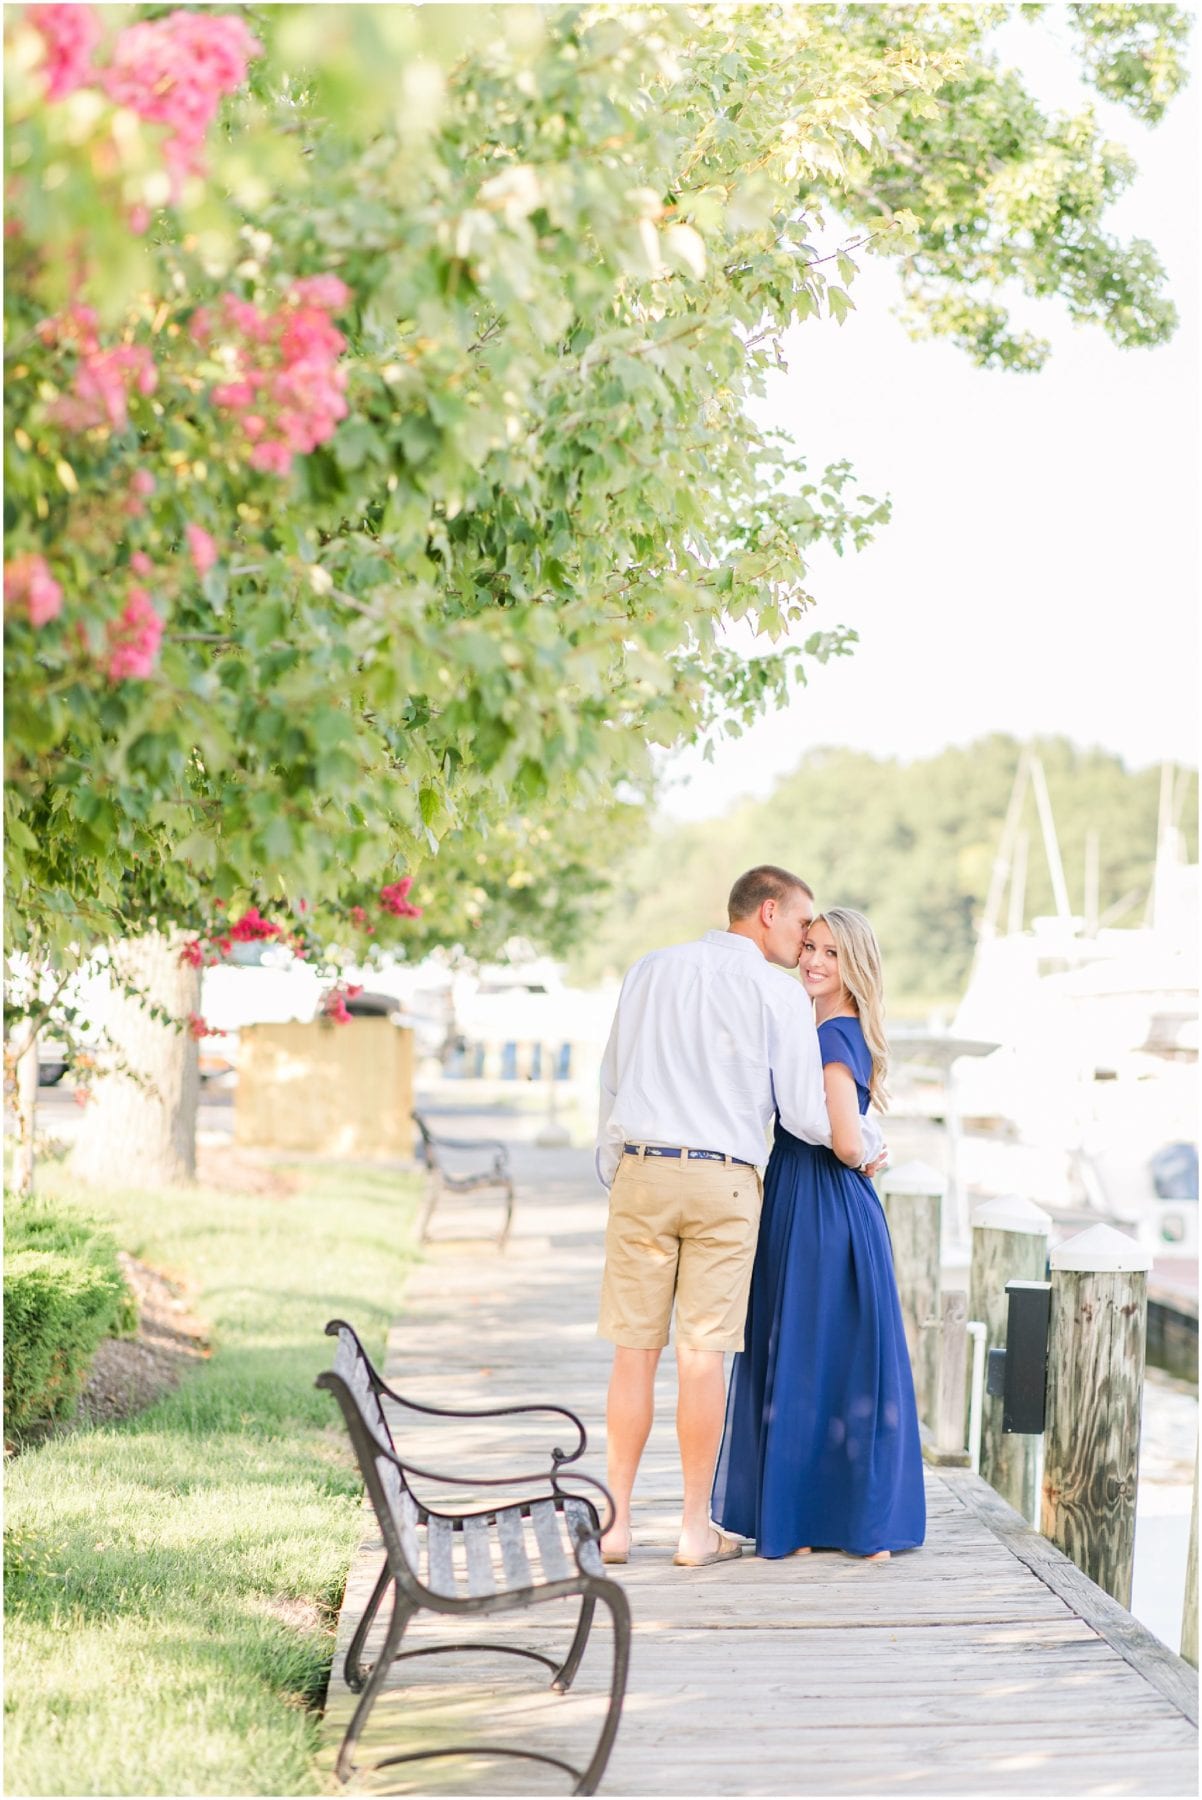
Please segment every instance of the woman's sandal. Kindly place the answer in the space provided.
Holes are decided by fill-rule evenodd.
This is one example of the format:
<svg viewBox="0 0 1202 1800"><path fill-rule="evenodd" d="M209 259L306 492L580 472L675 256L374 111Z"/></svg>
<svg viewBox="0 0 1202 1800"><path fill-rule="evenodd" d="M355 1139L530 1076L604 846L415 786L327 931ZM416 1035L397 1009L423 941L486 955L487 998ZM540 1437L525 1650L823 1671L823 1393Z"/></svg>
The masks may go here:
<svg viewBox="0 0 1202 1800"><path fill-rule="evenodd" d="M673 1564L680 1567L703 1567L741 1557L743 1546L741 1540L735 1540L728 1537L721 1531L715 1528L718 1540L717 1549L700 1557L690 1557L678 1550L673 1557Z"/></svg>

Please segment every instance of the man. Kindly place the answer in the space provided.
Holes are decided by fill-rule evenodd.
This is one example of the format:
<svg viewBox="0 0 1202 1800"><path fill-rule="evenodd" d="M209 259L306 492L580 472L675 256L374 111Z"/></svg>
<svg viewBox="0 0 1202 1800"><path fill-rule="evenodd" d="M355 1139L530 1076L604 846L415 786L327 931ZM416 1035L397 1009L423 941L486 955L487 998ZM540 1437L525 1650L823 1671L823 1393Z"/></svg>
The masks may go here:
<svg viewBox="0 0 1202 1800"><path fill-rule="evenodd" d="M775 971L796 969L814 910L812 890L799 876L765 864L741 876L729 895L729 929L709 931L701 941L652 952L633 966L623 984L602 1068L596 1169L611 1196L598 1333L616 1345L607 1404L608 1476L617 1514L601 1545L606 1561L625 1562L630 1546L630 1494L653 1418L654 1375L675 1308L679 1392L676 1418L685 1495L676 1563L694 1567L736 1557L742 1548L710 1524L708 1503L724 1417L724 1354L741 1348L760 1211L767 1127L776 1110L790 1133L809 1142L830 1145L821 1061L810 1003L801 986ZM869 1174L883 1162L879 1127L863 1121Z"/></svg>

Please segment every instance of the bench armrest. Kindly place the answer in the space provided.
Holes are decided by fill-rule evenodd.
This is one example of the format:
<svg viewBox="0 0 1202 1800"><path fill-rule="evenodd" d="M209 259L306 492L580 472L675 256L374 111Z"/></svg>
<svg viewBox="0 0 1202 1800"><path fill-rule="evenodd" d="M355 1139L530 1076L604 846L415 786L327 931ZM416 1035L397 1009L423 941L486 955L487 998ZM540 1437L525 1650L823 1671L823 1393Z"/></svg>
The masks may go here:
<svg viewBox="0 0 1202 1800"><path fill-rule="evenodd" d="M496 1408L468 1409L443 1408L418 1403L400 1394L379 1378L377 1384L377 1392L408 1410L434 1417L454 1419L492 1419L509 1418L529 1414L547 1414L556 1415L570 1423L576 1429L577 1441L576 1446L567 1452L556 1447L552 1450L553 1466L576 1461L587 1448L587 1434L583 1423L575 1413L564 1407L552 1404L525 1403Z"/></svg>
<svg viewBox="0 0 1202 1800"><path fill-rule="evenodd" d="M412 1477L442 1485L463 1488L524 1486L528 1488L537 1483L551 1493L555 1493L555 1475L559 1464L554 1460L550 1467L517 1475L489 1476L470 1471L464 1472L435 1471L421 1466L398 1455L376 1440L374 1447L374 1455L393 1464L407 1478Z"/></svg>
<svg viewBox="0 0 1202 1800"><path fill-rule="evenodd" d="M616 1506L611 1492L604 1482L579 1470L566 1470L566 1478L573 1483L581 1482L586 1484L598 1492L605 1501L607 1512L595 1531L582 1534L580 1542L599 1542L602 1535L609 1530L616 1518ZM582 1497L563 1485L560 1478L560 1470L558 1466L552 1477L552 1484L557 1495L565 1499L581 1499Z"/></svg>
<svg viewBox="0 0 1202 1800"><path fill-rule="evenodd" d="M449 1148L464 1151L499 1151L507 1162L508 1159L508 1147L504 1142L487 1138L464 1140L429 1133L428 1143L435 1149Z"/></svg>
<svg viewBox="0 0 1202 1800"><path fill-rule="evenodd" d="M550 1469L508 1476L490 1476L429 1470L404 1459L377 1442L374 1453L392 1463L407 1478L412 1477L442 1485L463 1488L525 1486L542 1483L556 1496L566 1501L583 1498L561 1480L562 1459L555 1458ZM598 1542L615 1520L616 1510L612 1495L604 1482L580 1470L573 1469L566 1472L566 1479L572 1483L583 1483L597 1491L606 1502L607 1514L595 1530L582 1534L578 1542ZM527 1494L524 1498L535 1499L537 1495Z"/></svg>

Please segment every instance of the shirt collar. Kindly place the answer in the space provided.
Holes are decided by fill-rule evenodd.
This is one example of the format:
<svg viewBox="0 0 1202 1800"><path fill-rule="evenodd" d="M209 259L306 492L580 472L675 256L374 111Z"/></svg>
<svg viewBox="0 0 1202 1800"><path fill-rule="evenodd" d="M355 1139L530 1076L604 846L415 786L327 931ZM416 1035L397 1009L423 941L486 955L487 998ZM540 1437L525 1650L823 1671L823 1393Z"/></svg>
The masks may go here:
<svg viewBox="0 0 1202 1800"><path fill-rule="evenodd" d="M722 929L712 929L707 931L702 941L728 948L733 947L745 949L763 960L762 953L757 945L749 937Z"/></svg>

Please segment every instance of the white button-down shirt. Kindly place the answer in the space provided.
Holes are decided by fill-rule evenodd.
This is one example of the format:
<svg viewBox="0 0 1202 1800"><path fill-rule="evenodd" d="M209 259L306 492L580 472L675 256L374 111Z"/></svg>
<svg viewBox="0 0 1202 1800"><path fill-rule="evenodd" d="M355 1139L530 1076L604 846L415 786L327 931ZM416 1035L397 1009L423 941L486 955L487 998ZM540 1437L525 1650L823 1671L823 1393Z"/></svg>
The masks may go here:
<svg viewBox="0 0 1202 1800"><path fill-rule="evenodd" d="M768 962L752 939L728 931L710 930L701 940L648 953L630 969L623 984L602 1066L596 1168L603 1186L612 1186L626 1141L716 1150L760 1166L766 1160L766 1129L777 1111L786 1130L806 1142L831 1146L819 1047L811 1002L799 983ZM865 1161L879 1150L883 1136L873 1120L862 1120Z"/></svg>

